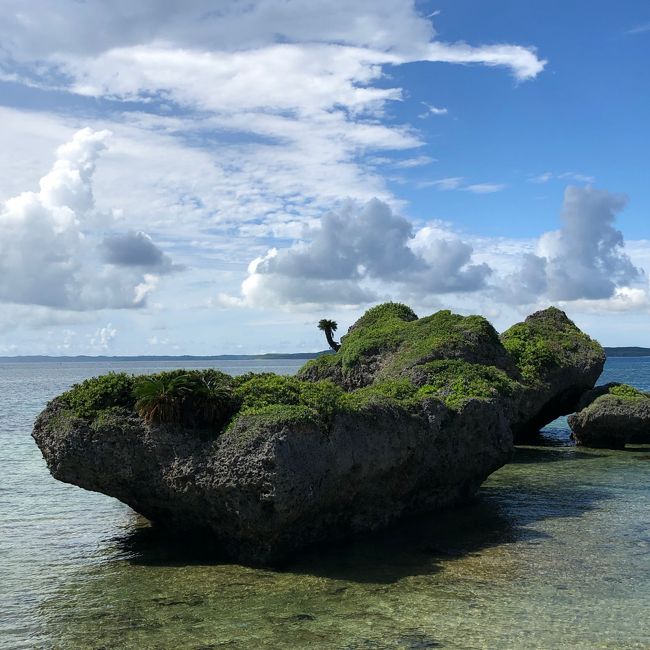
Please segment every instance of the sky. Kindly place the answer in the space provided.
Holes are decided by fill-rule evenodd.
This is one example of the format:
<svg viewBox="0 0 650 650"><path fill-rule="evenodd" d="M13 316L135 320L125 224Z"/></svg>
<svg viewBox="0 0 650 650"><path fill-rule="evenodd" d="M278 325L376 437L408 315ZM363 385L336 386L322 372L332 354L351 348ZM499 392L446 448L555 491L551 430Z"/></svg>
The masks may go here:
<svg viewBox="0 0 650 650"><path fill-rule="evenodd" d="M353 3L336 0L112 0L0 0L0 355L164 355L317 351L327 346L316 322L325 317L337 320L341 334L370 306L388 300L406 302L421 316L442 309L486 315L500 331L538 309L555 304L604 345L650 345L650 178L648 166L650 98L650 4L644 0L610 3L576 0L561 3L509 0L357 0Z"/></svg>

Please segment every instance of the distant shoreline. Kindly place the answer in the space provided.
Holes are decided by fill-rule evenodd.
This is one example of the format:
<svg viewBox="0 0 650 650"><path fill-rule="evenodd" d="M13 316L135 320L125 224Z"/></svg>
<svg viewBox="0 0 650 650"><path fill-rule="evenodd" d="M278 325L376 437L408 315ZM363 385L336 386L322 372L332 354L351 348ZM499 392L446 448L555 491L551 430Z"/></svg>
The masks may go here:
<svg viewBox="0 0 650 650"><path fill-rule="evenodd" d="M604 347L605 352L607 357L643 357L650 356L650 348L640 347Z"/></svg>
<svg viewBox="0 0 650 650"><path fill-rule="evenodd" d="M288 359L309 360L325 354L331 354L330 350L318 352L290 353L270 353L254 355L244 355L230 354L198 356L194 355L149 355L127 356L88 355L66 356L33 355L11 356L0 356L0 362L26 363L33 362L90 362L113 361L117 362L130 361L224 361L247 360L267 360Z"/></svg>
<svg viewBox="0 0 650 650"><path fill-rule="evenodd" d="M325 354L332 354L327 350L316 352L286 353L269 353L253 355L239 354L203 355L146 355L130 356L126 355L114 356L100 355L96 356L88 355L66 356L31 355L9 356L0 356L0 362L7 362L20 363L57 361L62 362L91 362L112 361L116 362L133 361L226 361L253 360L302 359L307 360L315 358ZM650 348L640 347L603 347L608 358L635 357L650 357Z"/></svg>

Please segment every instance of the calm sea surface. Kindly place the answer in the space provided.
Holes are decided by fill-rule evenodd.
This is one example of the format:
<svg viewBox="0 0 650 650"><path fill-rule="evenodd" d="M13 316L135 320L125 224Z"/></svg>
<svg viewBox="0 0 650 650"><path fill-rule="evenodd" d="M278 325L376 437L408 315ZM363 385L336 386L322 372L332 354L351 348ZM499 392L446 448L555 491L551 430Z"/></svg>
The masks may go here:
<svg viewBox="0 0 650 650"><path fill-rule="evenodd" d="M378 536L308 552L279 571L259 570L221 562L206 551L167 541L129 508L112 499L52 480L30 435L32 422L46 402L77 381L115 369L138 373L174 367L174 363L0 363L0 648L142 649L191 648L311 649L544 648L650 648L650 447L613 451L577 449L570 443L564 420L547 427L538 446L518 447L514 462L489 477L475 502L459 511L426 515ZM602 381L624 381L650 391L650 359L609 359ZM290 374L303 362L275 360L267 362L192 363L185 367L217 367L232 373L267 370Z"/></svg>

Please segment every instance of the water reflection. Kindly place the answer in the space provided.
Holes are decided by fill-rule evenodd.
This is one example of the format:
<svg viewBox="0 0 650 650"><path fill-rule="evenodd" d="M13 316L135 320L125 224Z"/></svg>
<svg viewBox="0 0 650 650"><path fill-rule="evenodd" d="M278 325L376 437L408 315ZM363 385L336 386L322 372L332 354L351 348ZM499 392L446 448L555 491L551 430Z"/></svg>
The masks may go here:
<svg viewBox="0 0 650 650"><path fill-rule="evenodd" d="M568 539L557 540L558 521L577 521L602 508L613 496L605 489L572 481L569 467L579 468L584 480L587 467L612 460L604 454L588 454L588 459L558 450L528 449L521 451L526 462L505 467L486 483L478 498L463 508L416 517L379 534L314 548L284 566L273 569L256 569L225 562L202 541L173 538L133 517L130 528L107 542L101 550L103 558L94 568L71 573L60 590L40 606L46 648L55 638L60 648L159 647L357 648L473 647L470 643L456 646L454 626L466 626L464 633L486 639L482 618L501 617L501 630L521 598L531 607L543 605L545 598L574 589L564 563L555 560ZM582 553L563 551L576 571L592 569L581 557ZM548 453L557 455L551 463L537 462ZM504 643L498 647L523 647Z"/></svg>

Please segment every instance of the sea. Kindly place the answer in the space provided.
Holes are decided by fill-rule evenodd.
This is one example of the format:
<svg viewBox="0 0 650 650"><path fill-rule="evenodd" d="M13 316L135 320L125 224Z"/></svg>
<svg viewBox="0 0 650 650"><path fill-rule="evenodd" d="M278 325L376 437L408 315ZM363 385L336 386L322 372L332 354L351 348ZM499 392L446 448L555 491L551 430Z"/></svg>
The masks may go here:
<svg viewBox="0 0 650 650"><path fill-rule="evenodd" d="M381 533L310 549L276 569L257 569L223 561L206 548L166 537L120 501L53 480L30 434L34 419L49 400L80 380L113 370L139 374L177 367L175 362L0 362L0 649L215 649L219 648L360 650L452 648L457 649L650 649L650 447L639 446L618 451L575 448L564 418L546 427L536 444L518 447L512 462L488 477L475 500L461 508L418 516ZM601 381L623 381L650 391L650 358L609 358ZM296 372L302 361L277 359L264 361L191 362L184 367L216 367L233 374L251 371Z"/></svg>

